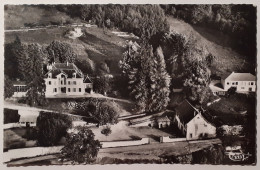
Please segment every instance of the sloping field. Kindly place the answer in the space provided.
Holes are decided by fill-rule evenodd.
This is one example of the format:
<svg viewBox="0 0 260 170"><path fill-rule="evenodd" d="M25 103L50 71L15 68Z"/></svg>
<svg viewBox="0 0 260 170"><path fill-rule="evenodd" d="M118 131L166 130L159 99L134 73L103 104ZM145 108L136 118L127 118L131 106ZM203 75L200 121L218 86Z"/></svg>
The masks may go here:
<svg viewBox="0 0 260 170"><path fill-rule="evenodd" d="M254 72L254 67L255 69L254 63L250 63L247 60L246 56L243 56L238 53L234 51L230 48L232 40L230 40L228 36L213 30L208 30L205 28L196 27L177 19L171 18L173 17L167 17L168 21L170 24L170 30L179 33L186 35L188 38L192 34L197 40L198 45L200 45L206 47L210 53L211 52L215 57L211 70L213 73L215 72L219 74L220 76L225 74L230 73L233 71L238 72Z"/></svg>

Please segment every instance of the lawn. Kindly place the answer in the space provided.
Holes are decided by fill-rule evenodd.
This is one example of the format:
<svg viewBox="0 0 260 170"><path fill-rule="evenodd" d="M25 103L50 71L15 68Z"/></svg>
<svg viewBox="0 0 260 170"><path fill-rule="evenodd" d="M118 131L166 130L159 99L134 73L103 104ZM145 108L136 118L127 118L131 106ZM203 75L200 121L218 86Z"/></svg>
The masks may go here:
<svg viewBox="0 0 260 170"><path fill-rule="evenodd" d="M256 106L256 101L255 94L245 95L247 94L241 94L235 93L237 94L232 95L229 97L221 97L221 101L214 103L206 108L212 116L216 116L218 118L225 124L236 125L242 124L242 125L246 123L248 118L256 114L255 110ZM247 111L247 114L242 112Z"/></svg>
<svg viewBox="0 0 260 170"><path fill-rule="evenodd" d="M96 128L91 128L91 129L95 135L95 138L101 141L111 141L130 140L138 140L142 138L150 138L152 142L159 142L161 136L174 136L174 132L164 130L148 127L130 127L127 125L128 123L129 122L121 121L119 123L115 125L111 125L111 127L112 133L108 136L101 134L102 127Z"/></svg>
<svg viewBox="0 0 260 170"><path fill-rule="evenodd" d="M16 128L8 129L4 130L4 150L9 149L15 149L19 148L32 147L36 146L36 134L34 128L30 127L32 128Z"/></svg>

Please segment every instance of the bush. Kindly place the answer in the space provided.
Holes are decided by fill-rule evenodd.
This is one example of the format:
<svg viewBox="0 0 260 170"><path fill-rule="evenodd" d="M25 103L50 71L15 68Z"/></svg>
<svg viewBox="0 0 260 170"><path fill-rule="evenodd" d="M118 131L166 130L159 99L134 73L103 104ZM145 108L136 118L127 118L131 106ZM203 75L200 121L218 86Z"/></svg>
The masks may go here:
<svg viewBox="0 0 260 170"><path fill-rule="evenodd" d="M58 143L62 137L66 136L67 132L67 130L71 127L72 123L72 122L71 118L67 115L59 113L49 112L45 112L41 111L39 117L38 115L36 126L37 124L37 143L41 146L53 146L57 144L59 144Z"/></svg>
<svg viewBox="0 0 260 170"><path fill-rule="evenodd" d="M101 131L101 134L104 134L106 136L110 136L108 135L112 133L112 132L111 128L108 126L104 127Z"/></svg>
<svg viewBox="0 0 260 170"><path fill-rule="evenodd" d="M11 123L15 123L19 122L20 116L18 113L18 110L15 110L4 108L4 124Z"/></svg>

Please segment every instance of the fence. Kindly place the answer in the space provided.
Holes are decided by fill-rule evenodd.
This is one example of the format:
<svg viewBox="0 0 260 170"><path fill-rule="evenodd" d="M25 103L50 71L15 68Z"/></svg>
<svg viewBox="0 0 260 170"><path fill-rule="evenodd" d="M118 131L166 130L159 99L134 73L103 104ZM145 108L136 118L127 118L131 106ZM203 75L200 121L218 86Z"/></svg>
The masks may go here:
<svg viewBox="0 0 260 170"><path fill-rule="evenodd" d="M101 142L102 144L102 148L118 147L128 146L132 146L139 145L148 144L149 142L149 138L142 138L141 140L129 141L121 141L105 142Z"/></svg>
<svg viewBox="0 0 260 170"><path fill-rule="evenodd" d="M53 147L36 147L28 148L16 149L8 150L8 151L3 153L3 162L8 162L15 159L26 158L40 156L44 155L60 153L60 150L64 147L62 146L55 146ZM142 138L141 140L131 141L123 141L105 142L101 142L102 146L102 148L121 147L126 146L131 146L147 144L149 143L149 138Z"/></svg>
<svg viewBox="0 0 260 170"><path fill-rule="evenodd" d="M170 138L169 136L167 137L160 137L160 142L163 143L177 142L182 141L186 141L186 138Z"/></svg>

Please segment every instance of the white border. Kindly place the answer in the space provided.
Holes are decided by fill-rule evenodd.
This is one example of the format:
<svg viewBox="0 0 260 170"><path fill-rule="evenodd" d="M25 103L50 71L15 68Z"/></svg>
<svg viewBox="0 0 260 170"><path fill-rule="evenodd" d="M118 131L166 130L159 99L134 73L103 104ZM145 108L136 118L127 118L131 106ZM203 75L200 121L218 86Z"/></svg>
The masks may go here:
<svg viewBox="0 0 260 170"><path fill-rule="evenodd" d="M231 4L229 3L238 4L252 4L257 6L257 33L259 26L259 20L260 16L259 11L260 0L198 0L162 0L158 1L154 0L104 0L97 1L83 0L20 0L0 0L0 57L1 55L0 64L0 109L1 109L0 113L1 127L2 125L3 121L2 107L3 103L4 67L3 68L4 60L3 48L4 42L4 4L66 4L106 4L111 3L116 4L120 3L121 4ZM104 169L109 170L120 169L118 170L127 169L150 169L155 170L162 169L166 170L167 169L201 169L199 170L206 169L204 170L213 169L232 169L236 170L245 169L259 169L260 159L260 150L258 144L257 151L257 166L249 166L211 165L186 165L176 164L178 165L163 164L159 165L155 164L148 164L118 165L96 165L74 166L46 166L18 167L8 167L8 169L42 169L54 169L58 168L67 169L78 168L83 169ZM259 114L258 110L259 110L258 101L257 103L257 125L260 124ZM1 139L0 142L0 146L3 146L3 132L4 131L0 130L0 135ZM1 170L7 168L6 165L2 165L2 153L1 155L0 164L1 164L0 168ZM259 49L259 34L257 34L257 49ZM257 135L257 143L259 143L259 132ZM260 98L259 95L260 93L257 93L257 102ZM258 87L260 87L259 81L257 80ZM257 65L257 70L259 70L259 65ZM256 55L258 56L259 51ZM259 129L259 125L257 129Z"/></svg>

